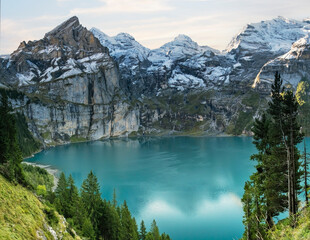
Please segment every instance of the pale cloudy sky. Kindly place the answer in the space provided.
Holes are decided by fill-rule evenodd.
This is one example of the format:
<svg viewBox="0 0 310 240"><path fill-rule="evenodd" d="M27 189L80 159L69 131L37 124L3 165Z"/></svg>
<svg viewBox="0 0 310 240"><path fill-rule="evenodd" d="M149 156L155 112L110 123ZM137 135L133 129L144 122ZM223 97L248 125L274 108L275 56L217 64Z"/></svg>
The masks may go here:
<svg viewBox="0 0 310 240"><path fill-rule="evenodd" d="M42 38L46 32L73 15L79 17L81 24L88 28L95 27L112 36L122 32L130 33L135 39L148 48L156 48L169 41L179 34L186 34L201 45L207 45L222 50L227 46L233 36L241 30L245 24L274 18L280 16L301 20L310 16L310 0L304 0L2 0L1 21L0 55L10 53L16 49L21 41L36 40Z"/></svg>

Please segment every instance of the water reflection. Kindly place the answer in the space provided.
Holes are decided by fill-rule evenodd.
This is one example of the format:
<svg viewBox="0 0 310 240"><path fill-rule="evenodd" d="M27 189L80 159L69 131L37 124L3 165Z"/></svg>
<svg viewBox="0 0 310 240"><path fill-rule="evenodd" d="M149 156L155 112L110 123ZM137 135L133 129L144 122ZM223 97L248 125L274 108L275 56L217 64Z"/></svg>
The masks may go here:
<svg viewBox="0 0 310 240"><path fill-rule="evenodd" d="M95 172L100 182L102 195L111 200L114 187L121 203L125 198L131 210L139 222L143 218L148 226L155 217L161 230L170 234L174 240L197 239L208 239L212 240L240 238L243 230L242 221L242 208L240 200L243 192L243 185L253 170L253 163L249 161L249 156L255 151L250 138L242 138L238 137L224 138L209 137L201 138L178 137L158 138L127 140L116 140L68 145L51 149L38 154L31 160L43 164L53 165L67 174L71 174L79 187L91 169Z"/></svg>
<svg viewBox="0 0 310 240"><path fill-rule="evenodd" d="M174 204L170 202L170 199L154 199L147 203L140 211L137 219L139 220L143 219L150 223L154 216L160 224L163 231L171 231L179 233L177 239L227 239L240 238L240 235L232 232L242 232L243 228L240 224L240 220L242 219L242 205L239 196L233 193L220 194L217 199L204 199L200 201L193 202L195 205L191 211L187 211L188 209L179 208Z"/></svg>

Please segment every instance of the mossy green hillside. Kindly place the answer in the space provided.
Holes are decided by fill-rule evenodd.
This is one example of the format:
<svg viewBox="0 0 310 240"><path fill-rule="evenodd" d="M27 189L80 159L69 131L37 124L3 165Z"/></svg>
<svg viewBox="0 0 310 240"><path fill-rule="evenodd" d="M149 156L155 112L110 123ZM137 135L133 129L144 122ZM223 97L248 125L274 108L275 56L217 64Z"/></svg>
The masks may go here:
<svg viewBox="0 0 310 240"><path fill-rule="evenodd" d="M12 240L37 239L49 239L54 240L53 234L49 229L52 227L59 239L62 235L62 239L79 239L79 237L75 236L70 230L67 225L63 223L63 218L51 208L41 203L33 193L19 185L15 185L9 182L1 175L0 176L0 239ZM72 236L67 232L71 232Z"/></svg>
<svg viewBox="0 0 310 240"><path fill-rule="evenodd" d="M272 231L270 231L269 236L271 240L309 240L310 238L310 207L306 208L308 209L305 209L299 213L298 214L297 219L297 223L295 228L292 227L292 222L293 221L288 218L280 221L278 223Z"/></svg>

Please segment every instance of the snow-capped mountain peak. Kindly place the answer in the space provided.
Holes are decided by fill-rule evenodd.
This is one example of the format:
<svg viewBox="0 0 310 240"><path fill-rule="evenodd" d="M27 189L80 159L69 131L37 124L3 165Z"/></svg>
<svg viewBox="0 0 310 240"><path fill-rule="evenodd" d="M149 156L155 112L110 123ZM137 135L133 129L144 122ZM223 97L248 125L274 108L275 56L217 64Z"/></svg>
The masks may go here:
<svg viewBox="0 0 310 240"><path fill-rule="evenodd" d="M18 85L24 85L35 84L39 82L47 82L70 77L99 71L99 66L109 66L114 64L111 58L108 54L108 49L102 46L99 41L95 38L93 34L80 24L77 17L72 17L61 24L46 34L44 38L36 41L22 42L16 51L11 54L6 68L15 73L16 78L11 82Z"/></svg>
<svg viewBox="0 0 310 240"><path fill-rule="evenodd" d="M174 38L174 42L193 42L193 40L188 36L184 34L180 34Z"/></svg>
<svg viewBox="0 0 310 240"><path fill-rule="evenodd" d="M181 34L174 38L174 40L163 45L160 49L164 49L165 51L169 50L171 51L177 48L181 48L186 49L184 48L191 49L194 51L199 51L199 45L195 42L188 36Z"/></svg>
<svg viewBox="0 0 310 240"><path fill-rule="evenodd" d="M94 36L98 38L101 44L109 49L110 53L110 55L116 59L122 58L123 62L119 64L129 64L129 62L135 60L136 62L137 63L146 60L150 50L142 45L136 41L134 37L127 33L120 33L117 35L113 37L111 37L99 30L93 27L90 31L94 34Z"/></svg>
<svg viewBox="0 0 310 240"><path fill-rule="evenodd" d="M115 40L116 39L120 41L125 41L123 42L128 41L136 41L134 37L127 33L123 33L123 32L118 34L115 36Z"/></svg>
<svg viewBox="0 0 310 240"><path fill-rule="evenodd" d="M206 46L200 46L188 36L183 34L178 35L171 41L156 49L150 50L144 47L135 40L134 37L126 33L120 33L114 37L110 37L97 29L92 29L93 34L100 40L102 45L108 47L112 56L119 64L122 76L127 78L127 82L132 82L132 87L136 89L144 87L146 79L154 84L161 85L157 81L161 78L165 78L166 84L162 85L179 89L197 87L214 87L243 79L254 80L258 69L262 68L267 62L277 58L290 58L293 56L299 58L306 53L303 49L307 48L307 43L309 39L305 38L310 30L310 19L299 21L280 16L271 20L263 21L256 23L247 24L240 33L235 36L224 53ZM193 84L198 82L202 84Z"/></svg>
<svg viewBox="0 0 310 240"><path fill-rule="evenodd" d="M305 33L303 29L306 23L286 18L280 16L274 19L251 24L247 24L245 28L241 32L235 36L228 46L226 50L228 52L238 49L241 51L261 52L266 51L281 52L285 52L289 51L292 44L299 39L305 36Z"/></svg>
<svg viewBox="0 0 310 240"><path fill-rule="evenodd" d="M197 44L198 43L194 41L189 37L185 35L181 34L176 37L175 37L173 41L167 43L160 47L160 48L152 50L149 55L149 60L157 64L160 63L164 63L167 67L171 65L171 61L177 61L183 59L183 60L191 57L198 54L201 54L206 51L218 51L206 46L201 47Z"/></svg>

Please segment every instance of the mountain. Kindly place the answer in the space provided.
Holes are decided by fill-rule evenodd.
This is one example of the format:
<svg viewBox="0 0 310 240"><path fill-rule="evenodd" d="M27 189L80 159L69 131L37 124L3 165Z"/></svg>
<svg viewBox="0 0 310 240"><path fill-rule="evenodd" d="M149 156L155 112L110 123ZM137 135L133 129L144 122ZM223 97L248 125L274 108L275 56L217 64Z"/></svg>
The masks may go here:
<svg viewBox="0 0 310 240"><path fill-rule="evenodd" d="M266 21L262 21L258 23L251 24L247 24L245 28L241 32L235 36L229 44L226 50L228 52L238 52L241 56L245 56L248 54L253 54L253 52L284 52L288 51L293 43L297 40L301 38L305 35L304 27L307 23L280 17L274 19Z"/></svg>
<svg viewBox="0 0 310 240"><path fill-rule="evenodd" d="M0 71L2 84L11 89L17 89L19 93L12 102L26 117L28 126L34 136L47 145L51 145L71 141L91 139L98 139L115 135L122 135L137 129L139 124L138 112L126 102L125 83L121 81L118 70L118 66L110 55L108 49L102 46L94 35L80 24L77 17L72 17L45 35L43 39L36 41L22 42L16 51L12 53L8 59L2 59Z"/></svg>
<svg viewBox="0 0 310 240"><path fill-rule="evenodd" d="M148 55L150 51L149 49L144 47L140 44L130 35L126 33L121 33L114 37L110 37L99 30L95 28L90 29L94 36L98 38L101 44L109 49L110 55L116 59L122 59L120 63L120 67L125 67L131 64L137 64L146 60Z"/></svg>
<svg viewBox="0 0 310 240"><path fill-rule="evenodd" d="M10 75L10 80L6 82L12 86L20 86L35 85L38 83L49 82L56 79L62 79L69 76L92 72L92 68L98 68L98 65L106 64L109 60L108 49L102 46L96 38L80 24L77 17L73 17L46 34L44 38L38 41L22 42L16 51L12 53L7 61L6 69L12 73L17 73ZM91 66L90 63L94 61L98 63Z"/></svg>
<svg viewBox="0 0 310 240"><path fill-rule="evenodd" d="M219 65L222 61L221 57L216 56L214 60L212 57L221 52L207 46L200 46L189 37L185 35L179 35L172 41L163 45L159 49L150 50L144 47L128 34L123 33L113 37L108 36L97 29L93 28L91 30L95 36L99 39L102 45L108 47L112 56L119 64L122 77L126 80L130 90L133 95L138 96L142 94L149 95L157 94L161 89L172 88L182 90L189 88L192 89L207 88L209 77L213 81L217 78L223 79L222 75L214 77L214 72L224 73L227 71L226 66L218 68L213 67ZM206 73L197 72L196 70L201 68L202 65L212 65L211 69L205 69ZM206 64L212 58L212 63ZM215 85L211 84L212 88Z"/></svg>
<svg viewBox="0 0 310 240"><path fill-rule="evenodd" d="M31 133L45 146L75 141L95 140L115 136L121 136L177 134L214 134L225 133L238 135L242 133L249 134L254 116L259 116L261 110L265 108L268 99L270 86L275 71L279 70L286 81L295 86L302 76L309 76L309 20L297 21L279 17L275 19L247 25L241 32L234 37L225 51L221 52L206 46L200 46L188 36L180 35L159 48L151 50L143 46L127 33L120 33L112 38L95 28L88 30L80 24L77 17L72 17L49 32L41 40L24 42L8 57L0 59L0 87L9 93L13 107L21 114Z"/></svg>
<svg viewBox="0 0 310 240"><path fill-rule="evenodd" d="M301 78L305 77L309 79L310 75L310 31L309 31L307 36L300 39L293 44L290 50L286 53L266 63L259 72L255 80L254 85L262 88L266 87L265 85L271 84L273 80L272 78L275 71L281 72L282 76L286 83L292 84L295 89L296 89L298 83ZM310 30L310 24L308 29Z"/></svg>
<svg viewBox="0 0 310 240"><path fill-rule="evenodd" d="M232 39L225 52L235 61L234 66L237 66L231 75L231 79L235 80L240 79L247 82L253 83L260 69L269 61L289 51L293 43L307 34L305 27L307 23L280 17L271 20L265 21L258 22L260 23L249 24L237 35Z"/></svg>
<svg viewBox="0 0 310 240"><path fill-rule="evenodd" d="M134 40L134 38L127 34L121 34L128 37L123 37L121 42L116 39L119 37L110 37L96 29L91 30L100 41L102 45L108 47L113 57L119 64L122 77L126 80L130 90L133 95L138 96L142 94L147 95L159 94L163 90L170 88L180 91L188 89L209 89L220 88L236 82L246 83L251 85L260 69L269 61L274 59L289 51L293 43L307 35L307 20L299 21L279 17L275 19L247 25L242 31L233 38L223 53L219 51L206 46L200 46L189 37L184 35L180 35L170 42L157 49L149 50ZM152 87L145 87L146 84Z"/></svg>

